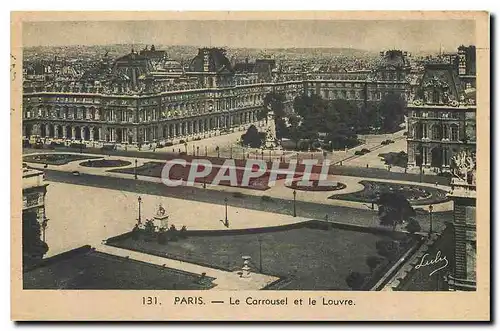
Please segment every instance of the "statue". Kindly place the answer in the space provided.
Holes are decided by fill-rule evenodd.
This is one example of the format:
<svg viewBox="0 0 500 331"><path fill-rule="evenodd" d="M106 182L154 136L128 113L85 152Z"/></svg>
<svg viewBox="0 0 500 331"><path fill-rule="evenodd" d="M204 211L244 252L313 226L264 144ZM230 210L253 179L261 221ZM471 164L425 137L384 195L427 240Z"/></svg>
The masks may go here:
<svg viewBox="0 0 500 331"><path fill-rule="evenodd" d="M451 165L452 173L455 177L459 179L465 183L473 184L475 181L475 176L476 164L475 155L467 150L463 150L456 154L452 158L452 163Z"/></svg>
<svg viewBox="0 0 500 331"><path fill-rule="evenodd" d="M270 109L267 114L266 123L266 140L264 146L265 149L274 149L278 146L276 134L276 130L274 118L274 112Z"/></svg>
<svg viewBox="0 0 500 331"><path fill-rule="evenodd" d="M162 204L160 203L156 212L156 214L154 217L154 219L160 221L160 227L163 228L167 228L168 224L168 222L167 222L169 217L166 213L166 211Z"/></svg>

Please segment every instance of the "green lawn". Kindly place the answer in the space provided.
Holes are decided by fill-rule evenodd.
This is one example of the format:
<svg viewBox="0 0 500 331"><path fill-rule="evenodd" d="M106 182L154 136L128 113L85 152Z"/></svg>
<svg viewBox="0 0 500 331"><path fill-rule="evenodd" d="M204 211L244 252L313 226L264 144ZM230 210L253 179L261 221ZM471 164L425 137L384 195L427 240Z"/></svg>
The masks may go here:
<svg viewBox="0 0 500 331"><path fill-rule="evenodd" d="M182 290L201 290L215 286L209 282L214 279L208 278L200 284L198 275L128 259L93 251L88 252L46 265L24 273L23 277L24 289L140 289L171 290L175 289Z"/></svg>
<svg viewBox="0 0 500 331"><path fill-rule="evenodd" d="M227 235L219 234L190 236L187 238L160 244L156 240L144 241L142 237L136 240L130 237L110 244L124 248L210 266L223 269L235 270L242 269L242 256L250 256L253 270L258 271L262 263L262 273L284 277L290 281L278 289L299 290L349 290L345 280L351 271L369 274L370 270L366 263L366 257L373 255L377 255L376 242L388 238L388 236L369 233L330 228L325 230L303 227L305 228L292 229L255 234L233 234ZM262 251L262 262L259 259Z"/></svg>

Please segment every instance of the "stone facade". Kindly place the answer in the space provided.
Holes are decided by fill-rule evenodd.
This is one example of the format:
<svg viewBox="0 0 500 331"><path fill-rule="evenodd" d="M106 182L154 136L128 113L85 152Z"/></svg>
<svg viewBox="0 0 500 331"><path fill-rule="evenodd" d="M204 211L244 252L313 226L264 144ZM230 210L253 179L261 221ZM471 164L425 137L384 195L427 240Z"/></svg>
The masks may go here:
<svg viewBox="0 0 500 331"><path fill-rule="evenodd" d="M425 168L433 168L443 170L449 170L452 156L463 150L476 151L476 116L475 89L469 94L452 64L428 64L426 68L415 97L407 106L408 126L407 146L409 166L421 166Z"/></svg>
<svg viewBox="0 0 500 331"><path fill-rule="evenodd" d="M22 188L23 196L23 210L22 208L23 213L28 213L32 212L35 213L40 224L46 219L45 208L45 202L46 188L48 185L44 180L44 175L42 171L37 170L33 169L23 168L23 176L22 180L23 190Z"/></svg>
<svg viewBox="0 0 500 331"><path fill-rule="evenodd" d="M202 48L192 61L188 71L183 76L184 81L174 86L162 86L162 81L155 80L154 73L147 75L150 66L145 54L132 53L118 59L106 69L107 62L101 63L99 69L84 77L93 77L94 81L33 88L26 82L23 97L23 136L67 141L104 142L128 144L159 142L182 137L195 137L256 122L258 113L262 108L265 95L272 92L285 95L285 106L290 108L295 97L303 93L318 94L327 99L344 99L357 101L359 105L372 101L377 103L386 93L395 92L406 95L409 87L405 77L409 70L402 52L382 54L383 62L371 76L366 74L345 73L340 80L335 74L318 76L297 74L272 75L266 82L257 74L242 75L235 73L222 50Z"/></svg>

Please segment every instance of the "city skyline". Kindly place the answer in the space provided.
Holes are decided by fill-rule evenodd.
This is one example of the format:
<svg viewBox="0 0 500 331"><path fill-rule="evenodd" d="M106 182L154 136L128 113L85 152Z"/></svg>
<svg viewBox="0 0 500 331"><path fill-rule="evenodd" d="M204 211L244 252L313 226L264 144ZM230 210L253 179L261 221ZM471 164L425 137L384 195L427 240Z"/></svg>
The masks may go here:
<svg viewBox="0 0 500 331"><path fill-rule="evenodd" d="M454 51L460 45L475 44L475 32L474 21L463 20L431 21L339 21L313 20L249 21L224 21L88 21L84 22L72 21L30 22L23 25L23 43L25 47L48 46L100 45L121 44L150 44L180 46L222 47L237 48L349 48L372 51L383 49L403 49L411 52L428 51ZM316 38L310 38L311 34Z"/></svg>

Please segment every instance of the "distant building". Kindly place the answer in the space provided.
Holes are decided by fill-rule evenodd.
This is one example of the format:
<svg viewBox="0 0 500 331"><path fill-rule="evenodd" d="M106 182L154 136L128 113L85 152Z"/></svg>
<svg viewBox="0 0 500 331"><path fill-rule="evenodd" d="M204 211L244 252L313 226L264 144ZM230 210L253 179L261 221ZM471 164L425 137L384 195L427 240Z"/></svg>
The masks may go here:
<svg viewBox="0 0 500 331"><path fill-rule="evenodd" d="M295 97L304 93L321 95L325 99L344 99L354 101L361 105L367 102L379 102L384 95L393 92L407 94L409 85L405 78L408 68L405 53L400 51L384 52L379 64L374 72L359 71L323 74L310 74L302 72L284 73L274 59L267 58L257 59L254 63L232 64L223 48L201 48L185 68L178 62L166 59L166 53L153 47L137 52L133 50L128 54L113 60L106 55L85 72L79 80L50 82L26 79L23 88L23 137L44 137L48 141L80 141L90 144L109 142L117 144L140 144L198 137L256 122L266 95L271 92L283 94L285 98L285 106L290 109Z"/></svg>

